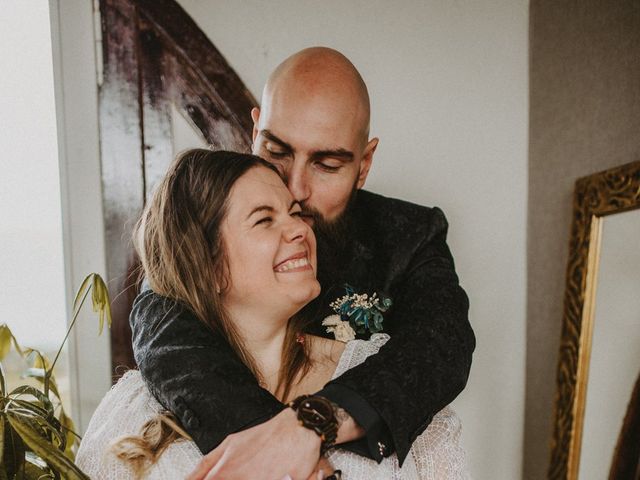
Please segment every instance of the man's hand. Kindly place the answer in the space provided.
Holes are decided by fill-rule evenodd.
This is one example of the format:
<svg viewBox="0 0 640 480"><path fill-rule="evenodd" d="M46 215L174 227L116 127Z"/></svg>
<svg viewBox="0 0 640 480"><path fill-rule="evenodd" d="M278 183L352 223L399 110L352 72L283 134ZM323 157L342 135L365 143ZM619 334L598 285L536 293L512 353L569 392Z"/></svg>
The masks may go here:
<svg viewBox="0 0 640 480"><path fill-rule="evenodd" d="M187 480L208 480L221 479L228 480L253 478L258 479L282 479L288 475L295 480L307 480L319 463L321 439L316 433L300 425L293 410L287 408L267 422L243 431L229 435L220 445L205 456L197 467L189 476ZM325 471L325 476L331 473Z"/></svg>

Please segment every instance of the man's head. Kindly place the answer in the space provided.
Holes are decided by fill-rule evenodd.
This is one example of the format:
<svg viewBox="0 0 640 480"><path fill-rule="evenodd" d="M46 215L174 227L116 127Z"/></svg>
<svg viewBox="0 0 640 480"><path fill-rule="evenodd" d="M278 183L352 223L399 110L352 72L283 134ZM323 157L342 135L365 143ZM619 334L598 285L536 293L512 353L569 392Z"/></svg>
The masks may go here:
<svg viewBox="0 0 640 480"><path fill-rule="evenodd" d="M256 108L251 112L254 123L253 138L253 153L261 156L276 166L283 175L294 198L302 205L305 221L317 227L319 223L330 224L339 221L356 189L362 188L366 180L378 141L377 137L369 140L369 127L370 107L367 89L359 73L347 58L338 52L327 48L316 47L303 50L288 58L273 71L264 88L261 109Z"/></svg>

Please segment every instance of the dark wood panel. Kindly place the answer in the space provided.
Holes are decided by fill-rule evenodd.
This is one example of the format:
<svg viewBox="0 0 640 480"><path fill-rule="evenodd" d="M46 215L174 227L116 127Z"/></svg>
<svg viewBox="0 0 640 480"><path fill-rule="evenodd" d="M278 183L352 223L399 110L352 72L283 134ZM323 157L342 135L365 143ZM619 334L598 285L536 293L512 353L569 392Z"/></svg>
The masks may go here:
<svg viewBox="0 0 640 480"><path fill-rule="evenodd" d="M249 111L257 103L221 54L183 9L174 0L100 0L104 56L104 82L100 90L100 125L107 249L107 276L113 301L112 362L117 374L123 371L117 367L134 367L128 318L137 289L136 282L139 267L130 240L133 226L154 186L164 173L173 156L171 113L174 106L213 147L244 151L250 150L252 125Z"/></svg>
<svg viewBox="0 0 640 480"><path fill-rule="evenodd" d="M225 117L249 135L249 145L252 123L249 113L252 107L257 105L255 99L223 56L185 10L173 0L134 0L142 17L155 24L157 31L165 36L167 45L180 59L179 63L184 67L189 64L198 75L211 101L219 106ZM215 15L215 9L212 3L211 15Z"/></svg>
<svg viewBox="0 0 640 480"><path fill-rule="evenodd" d="M133 367L128 317L135 292L132 286L132 275L135 263L130 241L132 228L139 214L144 201L144 160L140 110L140 89L137 53L138 43L135 26L137 12L129 0L103 0L101 4L101 15L103 27L104 73L99 102L103 198L105 221L107 277L112 303L113 324L111 329L112 365L114 371L122 372L121 366Z"/></svg>

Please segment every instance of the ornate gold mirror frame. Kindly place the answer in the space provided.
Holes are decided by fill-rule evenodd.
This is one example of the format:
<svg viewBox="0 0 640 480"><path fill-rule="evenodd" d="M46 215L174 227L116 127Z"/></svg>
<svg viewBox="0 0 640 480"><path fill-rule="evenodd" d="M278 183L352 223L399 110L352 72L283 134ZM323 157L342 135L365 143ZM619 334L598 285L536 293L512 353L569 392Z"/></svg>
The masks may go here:
<svg viewBox="0 0 640 480"><path fill-rule="evenodd" d="M549 479L576 480L578 476L586 393L590 359L598 264L602 235L603 217L629 210L640 208L640 161L587 176L576 181L573 204L573 217L570 235L569 256L567 268L562 331L558 366L556 379L555 416L549 472Z"/></svg>

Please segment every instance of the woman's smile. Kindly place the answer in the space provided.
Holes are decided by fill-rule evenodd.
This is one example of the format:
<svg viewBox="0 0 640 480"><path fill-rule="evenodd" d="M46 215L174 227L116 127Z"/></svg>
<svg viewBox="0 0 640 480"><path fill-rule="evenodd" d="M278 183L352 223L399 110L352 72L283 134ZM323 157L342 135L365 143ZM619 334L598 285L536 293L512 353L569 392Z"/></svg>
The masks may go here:
<svg viewBox="0 0 640 480"><path fill-rule="evenodd" d="M298 272L308 270L312 270L312 267L309 261L307 252L305 251L291 256L277 264L274 268L275 273L283 273Z"/></svg>

